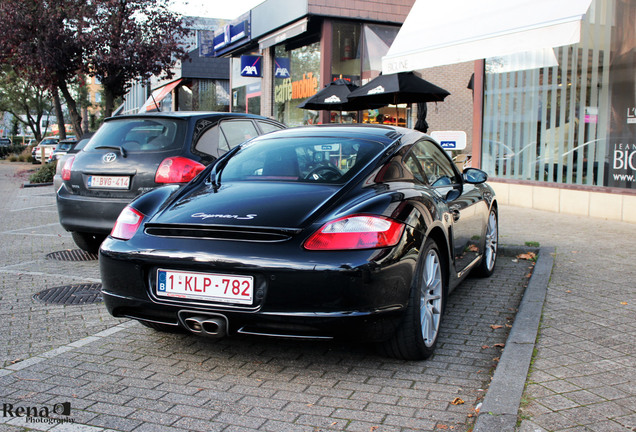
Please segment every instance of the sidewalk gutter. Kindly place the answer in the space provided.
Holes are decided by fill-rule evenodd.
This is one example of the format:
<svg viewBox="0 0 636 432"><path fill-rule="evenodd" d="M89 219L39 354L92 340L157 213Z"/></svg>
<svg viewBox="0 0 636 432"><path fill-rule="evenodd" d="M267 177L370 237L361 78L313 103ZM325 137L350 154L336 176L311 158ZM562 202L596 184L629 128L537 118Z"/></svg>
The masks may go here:
<svg viewBox="0 0 636 432"><path fill-rule="evenodd" d="M538 259L522 300L512 328L488 390L481 407L473 432L514 432L517 424L518 413L532 357L537 336L548 284L553 269L555 248L550 247L543 247L539 249Z"/></svg>

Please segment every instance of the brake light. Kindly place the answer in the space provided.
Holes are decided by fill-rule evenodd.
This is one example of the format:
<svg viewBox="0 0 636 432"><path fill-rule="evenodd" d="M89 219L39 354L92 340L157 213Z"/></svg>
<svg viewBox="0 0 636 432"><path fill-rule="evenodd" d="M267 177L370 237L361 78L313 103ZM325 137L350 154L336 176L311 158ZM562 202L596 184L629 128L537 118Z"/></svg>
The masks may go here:
<svg viewBox="0 0 636 432"><path fill-rule="evenodd" d="M127 240L133 237L133 236L139 228L145 216L144 214L129 206L127 206L120 214L115 224L111 233L112 237L123 240Z"/></svg>
<svg viewBox="0 0 636 432"><path fill-rule="evenodd" d="M404 230L404 224L381 216L355 215L337 219L326 224L309 238L304 244L304 248L308 250L333 250L366 249L389 247L396 245L401 237Z"/></svg>
<svg viewBox="0 0 636 432"><path fill-rule="evenodd" d="M72 156L66 160L62 169L61 176L62 176L62 180L67 181L71 180L71 171L75 156Z"/></svg>
<svg viewBox="0 0 636 432"><path fill-rule="evenodd" d="M169 157L162 161L156 173L155 178L155 183L185 183L191 180L206 167L202 164L187 158L178 156L180 157Z"/></svg>

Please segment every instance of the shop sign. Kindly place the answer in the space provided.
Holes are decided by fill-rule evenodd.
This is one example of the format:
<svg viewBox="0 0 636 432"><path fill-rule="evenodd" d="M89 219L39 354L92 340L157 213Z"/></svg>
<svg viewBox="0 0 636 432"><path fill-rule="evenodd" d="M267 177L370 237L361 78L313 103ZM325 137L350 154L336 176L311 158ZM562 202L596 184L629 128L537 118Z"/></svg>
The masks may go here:
<svg viewBox="0 0 636 432"><path fill-rule="evenodd" d="M284 79L281 84L275 86L275 103L284 103L291 100L298 99L305 99L314 95L318 90L318 79L314 76L312 72L303 75L303 79L297 81L293 81L289 78Z"/></svg>
<svg viewBox="0 0 636 432"><path fill-rule="evenodd" d="M636 124L636 107L629 107L631 108L627 108L627 124Z"/></svg>
<svg viewBox="0 0 636 432"><path fill-rule="evenodd" d="M275 61L275 75L274 73L275 78L291 78L291 59L286 57L276 58Z"/></svg>
<svg viewBox="0 0 636 432"><path fill-rule="evenodd" d="M240 57L241 63L241 70L240 75L244 77L261 77L261 56L249 56L245 55Z"/></svg>
<svg viewBox="0 0 636 432"><path fill-rule="evenodd" d="M440 143L441 147L447 150L462 150L466 148L467 142L467 134L463 131L433 131L430 135L437 141Z"/></svg>
<svg viewBox="0 0 636 432"><path fill-rule="evenodd" d="M223 27L223 32L215 36L213 41L214 45L214 50L218 55L218 51L231 45L238 41L248 37L249 35L249 27L247 21L243 21L239 23L234 25L227 25Z"/></svg>
<svg viewBox="0 0 636 432"><path fill-rule="evenodd" d="M615 143L613 151L612 179L614 185L622 185L625 187L633 187L636 180L636 143Z"/></svg>

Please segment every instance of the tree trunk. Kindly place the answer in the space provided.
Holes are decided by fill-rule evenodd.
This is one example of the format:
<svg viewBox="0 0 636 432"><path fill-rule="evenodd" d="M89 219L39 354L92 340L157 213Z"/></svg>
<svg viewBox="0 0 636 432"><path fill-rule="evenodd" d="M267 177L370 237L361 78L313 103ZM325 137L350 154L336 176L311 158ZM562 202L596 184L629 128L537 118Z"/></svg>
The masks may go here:
<svg viewBox="0 0 636 432"><path fill-rule="evenodd" d="M107 118L111 116L114 109L114 97L112 92L105 86L103 87L104 107L104 113L102 117Z"/></svg>
<svg viewBox="0 0 636 432"><path fill-rule="evenodd" d="M75 132L77 138L81 137L83 134L82 124L81 123L82 119L78 112L77 104L71 95L65 82L60 79L59 87L66 102L68 107L71 118L72 125Z"/></svg>
<svg viewBox="0 0 636 432"><path fill-rule="evenodd" d="M86 106L82 106L82 129L85 133L89 131L89 116L88 107ZM78 140L82 137L78 136Z"/></svg>
<svg viewBox="0 0 636 432"><path fill-rule="evenodd" d="M66 139L65 122L59 96L58 89L54 87L51 91L53 98L56 115L58 126L58 136L62 139Z"/></svg>

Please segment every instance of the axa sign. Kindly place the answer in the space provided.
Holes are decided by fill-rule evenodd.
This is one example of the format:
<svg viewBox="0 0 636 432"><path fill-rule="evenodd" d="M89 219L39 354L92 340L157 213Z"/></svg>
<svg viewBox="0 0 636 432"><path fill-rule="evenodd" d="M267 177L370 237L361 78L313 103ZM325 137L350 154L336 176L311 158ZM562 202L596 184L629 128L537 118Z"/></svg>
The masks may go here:
<svg viewBox="0 0 636 432"><path fill-rule="evenodd" d="M275 78L291 78L291 63L290 58L281 57L275 59Z"/></svg>
<svg viewBox="0 0 636 432"><path fill-rule="evenodd" d="M261 77L261 56L241 56L241 71L240 75L246 77Z"/></svg>

